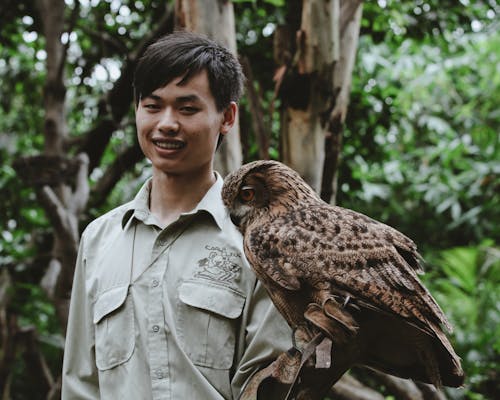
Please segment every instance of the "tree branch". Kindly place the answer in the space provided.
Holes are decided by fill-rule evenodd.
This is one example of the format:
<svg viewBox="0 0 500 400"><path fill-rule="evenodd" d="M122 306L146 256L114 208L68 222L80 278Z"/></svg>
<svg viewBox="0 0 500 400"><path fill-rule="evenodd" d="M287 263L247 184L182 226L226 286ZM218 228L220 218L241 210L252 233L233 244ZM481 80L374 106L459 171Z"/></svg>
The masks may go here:
<svg viewBox="0 0 500 400"><path fill-rule="evenodd" d="M126 54L128 50L125 44L117 38L113 36L106 32L98 31L94 30L87 26L81 26L81 30L87 34L91 37L97 40L105 43L114 50L120 54Z"/></svg>
<svg viewBox="0 0 500 400"><path fill-rule="evenodd" d="M340 23L340 36L343 36L347 27L353 18L358 8L363 2L363 0L342 0L340 14L341 18Z"/></svg>
<svg viewBox="0 0 500 400"><path fill-rule="evenodd" d="M54 382L53 376L48 367L45 359L40 350L35 329L34 327L28 326L29 327L19 328L16 334L16 341L24 347L23 356L27 370L27 374L31 377L32 381L29 383L34 385L39 391L45 395L50 389Z"/></svg>
<svg viewBox="0 0 500 400"><path fill-rule="evenodd" d="M397 399L404 400L425 400L421 392L413 381L406 379L400 378L390 375L374 370L368 370L370 375L374 377L378 381L382 383L387 389L391 393L395 395Z"/></svg>
<svg viewBox="0 0 500 400"><path fill-rule="evenodd" d="M88 171L89 159L86 153L80 153L77 157L79 164L79 168L76 176L75 189L72 195L72 200L69 206L71 212L76 215L83 211L88 202L89 194Z"/></svg>
<svg viewBox="0 0 500 400"><path fill-rule="evenodd" d="M80 2L74 2L74 7L71 14L68 25L67 34L68 32L68 40L64 45L62 49L62 54L59 66L58 67L58 71L57 75L62 78L64 74L64 70L66 59L67 53L70 43L69 37L69 33L72 32L76 24L79 15L80 9Z"/></svg>
<svg viewBox="0 0 500 400"><path fill-rule="evenodd" d="M372 389L364 385L356 379L349 374L345 374L332 388L330 392L332 397L338 400L384 400L384 396Z"/></svg>
<svg viewBox="0 0 500 400"><path fill-rule="evenodd" d="M77 150L78 153L87 153L89 160L89 164L88 168L90 172L99 165L103 154L113 132L117 126L113 120L109 118L104 118L93 128L84 135L83 140L80 144Z"/></svg>
<svg viewBox="0 0 500 400"><path fill-rule="evenodd" d="M137 142L135 144L122 151L115 159L113 163L109 166L105 173L97 183L92 192L92 196L91 207L97 207L102 204L113 188L123 175L126 172L132 168L138 162L144 159L144 156Z"/></svg>
<svg viewBox="0 0 500 400"><path fill-rule="evenodd" d="M45 153L49 155L59 154L62 150L64 138L67 134L67 127L65 118L64 107L66 88L64 82L64 68L60 67L65 63L65 55L64 46L60 40L64 25L64 15L65 5L63 0L37 0L36 3L43 22L43 30L46 41L46 50L47 54L46 63L47 74L44 90L45 118L44 134L45 136Z"/></svg>
<svg viewBox="0 0 500 400"><path fill-rule="evenodd" d="M166 3L165 10L164 14L154 29L139 42L135 49L135 51L130 54L132 60L136 60L142 55L149 44L157 38L163 35L173 31L174 27L174 7L170 4Z"/></svg>
<svg viewBox="0 0 500 400"><path fill-rule="evenodd" d="M344 123L348 108L352 78L360 27L362 11L362 1L352 1L343 0L340 14L341 24L347 24L341 27L340 42L340 50L339 59L335 65L334 70L334 103L328 117L327 136L325 140L325 160L323 165L323 169L321 187L321 195L322 199L331 204L335 204L337 192L337 180L342 142Z"/></svg>
<svg viewBox="0 0 500 400"><path fill-rule="evenodd" d="M71 229L68 226L67 222L68 218L67 211L65 207L60 200L51 187L45 184L40 190L37 190L38 197L44 208L51 223L54 227L56 231L61 231L65 234L70 234Z"/></svg>
<svg viewBox="0 0 500 400"><path fill-rule="evenodd" d="M60 261L55 258L52 258L49 263L44 275L40 282L40 286L45 292L48 298L54 300L56 299L56 293L57 283L61 273L62 267Z"/></svg>
<svg viewBox="0 0 500 400"><path fill-rule="evenodd" d="M15 360L16 350L16 344L14 338L17 327L16 320L14 316L8 314L6 304L5 304L0 309L0 327L2 338L1 346L2 351L0 354L0 387L2 399L10 399L10 385L12 374L11 367ZM4 285L5 282L7 282L8 287L10 287L10 277L5 278L5 271L0 276L0 284ZM9 281L2 281L7 278Z"/></svg>
<svg viewBox="0 0 500 400"><path fill-rule="evenodd" d="M259 159L269 159L269 132L264 123L264 115L261 104L262 104L262 95L255 89L253 73L250 63L247 57L243 57L241 61L246 77L247 77L246 84L250 110L252 117L252 126L259 145ZM270 118L272 118L271 114Z"/></svg>
<svg viewBox="0 0 500 400"><path fill-rule="evenodd" d="M425 400L446 400L446 397L443 391L438 390L434 385L432 385L420 382L415 382L415 383L422 393Z"/></svg>

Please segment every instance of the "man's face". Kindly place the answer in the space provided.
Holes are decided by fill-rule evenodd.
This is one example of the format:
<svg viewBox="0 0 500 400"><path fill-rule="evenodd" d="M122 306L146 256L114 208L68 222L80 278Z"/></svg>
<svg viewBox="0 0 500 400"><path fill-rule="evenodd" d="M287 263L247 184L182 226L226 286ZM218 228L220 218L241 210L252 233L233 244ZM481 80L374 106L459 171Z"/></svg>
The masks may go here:
<svg viewBox="0 0 500 400"><path fill-rule="evenodd" d="M154 173L164 173L174 175L186 174L190 175L211 172L213 158L219 133L226 134L234 123L236 111L236 106L233 102L229 108L221 112L217 111L214 99L209 88L207 73L203 71L193 77L182 85L178 85L182 77L175 78L170 83L163 87L155 90L148 96L140 100L136 110L136 124L139 143L144 154L152 163Z"/></svg>

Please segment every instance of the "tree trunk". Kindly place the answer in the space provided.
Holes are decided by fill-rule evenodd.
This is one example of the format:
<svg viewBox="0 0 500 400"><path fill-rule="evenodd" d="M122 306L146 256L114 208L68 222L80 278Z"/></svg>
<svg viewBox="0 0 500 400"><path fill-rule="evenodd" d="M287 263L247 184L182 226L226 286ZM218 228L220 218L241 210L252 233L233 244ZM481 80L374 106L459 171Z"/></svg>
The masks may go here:
<svg viewBox="0 0 500 400"><path fill-rule="evenodd" d="M78 159L77 180L74 191L67 182L53 182L39 186L37 193L40 202L44 208L54 228L54 240L52 250L52 257L47 271L42 281L42 286L55 304L58 316L64 329L67 321L67 315L71 285L79 238L78 227L78 216L85 206L88 198L88 189L87 175L88 157L82 154ZM60 39L65 27L65 4L63 0L39 0L37 4L43 24L43 30L46 42L47 60L46 64L47 78L44 90L45 121L44 128L45 143L44 154L48 160L58 159L64 165L66 160L65 155L64 143L67 137L67 126L65 108L65 96L64 71L66 48ZM48 167L47 161L41 168Z"/></svg>
<svg viewBox="0 0 500 400"><path fill-rule="evenodd" d="M176 0L175 13L175 25L177 29L183 29L204 34L228 48L233 54L237 55L233 4L227 0ZM214 168L224 176L229 172L239 167L242 162L242 152L239 131L239 126L237 121L226 137L217 151Z"/></svg>
<svg viewBox="0 0 500 400"><path fill-rule="evenodd" d="M295 40L288 52L293 55L286 63L284 75L279 85L279 94L283 105L281 118L282 160L300 173L305 180L320 194L330 187L328 195L332 198L332 182L336 172L341 143L340 138L348 102L352 70L359 32L361 12L361 1L335 0L303 0L300 7L297 1L290 4L290 13L300 11L301 18L299 27L291 26L290 32L294 32ZM278 50L277 54L283 54L284 50Z"/></svg>
<svg viewBox="0 0 500 400"><path fill-rule="evenodd" d="M325 131L324 114L328 115L334 101L333 84L333 69L338 56L339 39L338 34L339 0L303 0L302 5L300 27L295 33L295 54L283 80L280 91L283 106L281 119L282 157L283 161L299 172L302 176L316 191L320 190L322 169L324 158L324 145Z"/></svg>
<svg viewBox="0 0 500 400"><path fill-rule="evenodd" d="M346 0L342 0L341 4L339 25L340 35L340 41L339 58L334 67L333 82L335 96L334 106L330 114L326 128L325 149L325 160L323 168L321 191L321 198L333 205L336 203L338 167L339 169L342 140L342 135L349 102L352 79L352 75L358 43L362 11L362 1Z"/></svg>

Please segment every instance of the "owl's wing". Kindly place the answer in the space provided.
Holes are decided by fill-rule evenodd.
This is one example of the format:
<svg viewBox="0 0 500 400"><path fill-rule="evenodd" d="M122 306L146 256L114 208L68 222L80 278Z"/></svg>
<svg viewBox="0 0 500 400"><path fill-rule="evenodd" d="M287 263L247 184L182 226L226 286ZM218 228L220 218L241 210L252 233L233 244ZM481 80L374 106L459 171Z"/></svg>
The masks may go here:
<svg viewBox="0 0 500 400"><path fill-rule="evenodd" d="M419 257L415 244L403 234L388 226L351 210L323 204L288 213L268 222L254 225L245 235L245 248L246 254L258 277L268 282L267 287L273 283L289 291L309 290L328 285L333 294L348 296L362 306L401 316L423 327L444 324L451 332L451 327L440 308L416 275L420 272Z"/></svg>

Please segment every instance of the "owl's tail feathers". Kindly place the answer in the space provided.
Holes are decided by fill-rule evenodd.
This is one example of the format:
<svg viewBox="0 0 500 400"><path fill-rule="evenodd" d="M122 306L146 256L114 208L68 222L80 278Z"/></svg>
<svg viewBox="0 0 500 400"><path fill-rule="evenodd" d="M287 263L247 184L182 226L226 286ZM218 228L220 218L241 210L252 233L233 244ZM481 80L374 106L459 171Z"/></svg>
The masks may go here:
<svg viewBox="0 0 500 400"><path fill-rule="evenodd" d="M437 339L434 349L440 349L436 352L433 352L436 361L439 365L440 375L445 386L458 387L462 386L465 378L464 372L461 365L461 361L459 357L455 352L450 342L442 330L433 327L433 329Z"/></svg>
<svg viewBox="0 0 500 400"><path fill-rule="evenodd" d="M425 368L425 372L429 380L438 390L442 390L443 384L439 368L439 364L433 351L431 351L432 347L429 340L429 344L416 343L417 349L417 353L419 360Z"/></svg>

